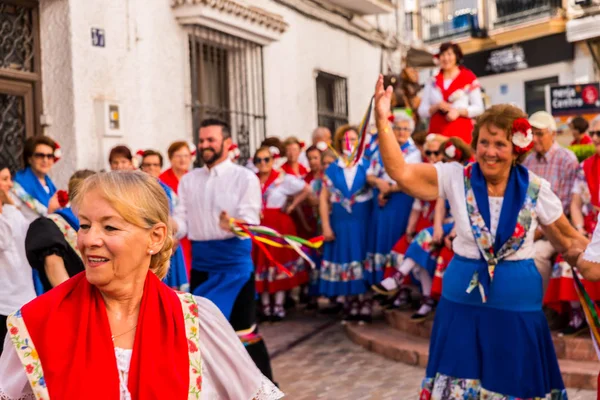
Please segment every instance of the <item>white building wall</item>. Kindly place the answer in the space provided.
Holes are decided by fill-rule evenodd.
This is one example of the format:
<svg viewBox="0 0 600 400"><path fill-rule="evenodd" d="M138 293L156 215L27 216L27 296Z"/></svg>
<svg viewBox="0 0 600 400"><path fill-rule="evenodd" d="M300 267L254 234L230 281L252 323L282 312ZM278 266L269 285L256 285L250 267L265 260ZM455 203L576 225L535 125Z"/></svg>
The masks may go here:
<svg viewBox="0 0 600 400"><path fill-rule="evenodd" d="M44 99L46 113L52 117L53 125L45 130L57 139L65 149L65 163L57 165L55 174L62 184L77 167L97 170L108 167L107 157L109 149L117 144L125 144L134 151L152 147L164 153L172 141L191 138L191 116L189 88L189 65L187 35L175 19L168 1L121 0L57 1L43 0L41 5ZM100 122L96 118L94 102L103 99L120 104L122 137L105 137L96 130ZM106 47L92 47L91 27L105 29Z"/></svg>
<svg viewBox="0 0 600 400"><path fill-rule="evenodd" d="M266 111L267 117L267 135L283 137L294 135L309 141L313 129L317 128L316 72L321 71L347 78L349 117L349 123L359 124L374 90L374 84L380 69L381 49L357 37L319 21L305 17L286 7L278 5L271 1L270 5L264 6L267 10L283 16L289 27L280 40L269 45L264 50Z"/></svg>
<svg viewBox="0 0 600 400"><path fill-rule="evenodd" d="M75 117L73 70L73 58L70 44L71 34L70 6L67 0L59 1L41 0L39 9L40 17L40 31L42 62L42 95L43 108L48 124L44 129L44 134L50 136L59 142L65 155L56 165L51 172L51 176L56 183L66 183L70 175L77 167L77 154L78 143L75 137Z"/></svg>
<svg viewBox="0 0 600 400"><path fill-rule="evenodd" d="M51 117L53 124L45 130L60 142L66 154L52 173L61 187L75 169L87 168L98 170L108 167L107 157L109 149L118 144L126 144L134 152L140 149L153 148L164 153L171 141L192 139L192 127L188 39L184 28L177 22L168 0L41 0L43 92L45 113ZM359 123L367 107L380 66L382 52L380 47L320 21L306 17L271 0L257 0L257 4L269 12L283 16L289 27L279 40L264 47L264 88L267 122L267 135L284 137L294 135L306 140L317 125L316 72L323 71L347 78L349 117L351 123ZM100 99L119 104L122 137L106 137L99 132L95 104ZM92 47L91 28L100 28L105 30L105 47ZM393 29L393 15L379 17L381 24Z"/></svg>

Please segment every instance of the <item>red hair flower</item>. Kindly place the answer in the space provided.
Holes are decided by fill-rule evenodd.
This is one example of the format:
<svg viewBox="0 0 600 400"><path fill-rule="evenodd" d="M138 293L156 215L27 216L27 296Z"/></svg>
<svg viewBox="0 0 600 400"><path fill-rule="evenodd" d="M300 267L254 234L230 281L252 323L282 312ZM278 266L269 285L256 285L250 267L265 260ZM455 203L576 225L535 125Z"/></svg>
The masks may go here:
<svg viewBox="0 0 600 400"><path fill-rule="evenodd" d="M279 148L275 146L270 146L272 147L269 147L270 152L273 158L276 159L280 158L280 152Z"/></svg>
<svg viewBox="0 0 600 400"><path fill-rule="evenodd" d="M62 151L60 146L58 142L55 141L54 152L54 161L57 162L61 159L62 155Z"/></svg>
<svg viewBox="0 0 600 400"><path fill-rule="evenodd" d="M299 141L299 145L301 149L304 149L306 145L307 144L303 141Z"/></svg>
<svg viewBox="0 0 600 400"><path fill-rule="evenodd" d="M69 196L67 191L63 190L59 190L58 192L57 190L57 197L60 207L62 208L66 207L69 202Z"/></svg>
<svg viewBox="0 0 600 400"><path fill-rule="evenodd" d="M394 123L395 118L393 114L390 114L387 119L388 119L389 122Z"/></svg>
<svg viewBox="0 0 600 400"><path fill-rule="evenodd" d="M531 150L533 146L533 135L531 126L526 118L519 118L513 121L512 128L512 141L514 148L515 153L520 154L524 154Z"/></svg>
<svg viewBox="0 0 600 400"><path fill-rule="evenodd" d="M232 143L228 150L229 152L228 154L231 161L237 161L239 158L241 154L240 150L237 144L233 143Z"/></svg>

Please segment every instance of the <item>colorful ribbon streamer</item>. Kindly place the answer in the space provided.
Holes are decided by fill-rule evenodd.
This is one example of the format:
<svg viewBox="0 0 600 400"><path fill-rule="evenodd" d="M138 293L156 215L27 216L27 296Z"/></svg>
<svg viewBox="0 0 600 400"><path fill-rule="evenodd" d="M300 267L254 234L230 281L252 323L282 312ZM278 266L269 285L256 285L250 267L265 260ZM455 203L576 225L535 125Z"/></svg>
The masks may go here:
<svg viewBox="0 0 600 400"><path fill-rule="evenodd" d="M273 257L264 245L280 248L288 248L292 249L309 264L312 268L316 267L313 260L305 253L311 249L315 250L321 247L323 243L323 236L319 236L308 240L292 235L283 235L271 228L259 225L250 224L238 221L232 218L230 221L230 225L233 231L237 236L251 239L266 256L273 265L287 275L291 277L293 274Z"/></svg>
<svg viewBox="0 0 600 400"><path fill-rule="evenodd" d="M591 299L579 277L577 269L572 266L572 271L575 287L587 322L590 330L590 334L598 357L600 361L600 324L598 307L592 299Z"/></svg>
<svg viewBox="0 0 600 400"><path fill-rule="evenodd" d="M366 142L368 124L369 124L374 103L374 95L370 101L368 107L360 125L358 134L359 134L358 140L359 144L355 148L351 155L348 158L347 162L347 166L350 167L356 165L360 160L364 154L367 143Z"/></svg>

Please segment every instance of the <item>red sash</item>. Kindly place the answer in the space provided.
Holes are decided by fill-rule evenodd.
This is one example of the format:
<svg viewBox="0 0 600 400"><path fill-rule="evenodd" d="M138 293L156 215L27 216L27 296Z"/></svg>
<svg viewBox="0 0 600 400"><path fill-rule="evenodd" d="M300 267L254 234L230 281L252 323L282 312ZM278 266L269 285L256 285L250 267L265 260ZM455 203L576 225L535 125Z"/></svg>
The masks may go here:
<svg viewBox="0 0 600 400"><path fill-rule="evenodd" d="M264 184L261 184L261 189L263 205L263 209L267 209L268 195L267 191L274 181L279 177L280 173L274 169L272 169L270 174Z"/></svg>
<svg viewBox="0 0 600 400"><path fill-rule="evenodd" d="M470 118L464 117L460 117L450 123L442 112L437 112L430 118L429 133L437 133L449 137L458 137L465 141L467 144L471 144L472 137L473 123ZM441 70L435 78L435 84L441 92L445 102L448 102L451 95L458 90L464 90L466 86L471 85L478 79L473 72L463 66L459 66L460 71L457 77L451 83L446 90L444 87L444 78ZM475 86L468 89L473 90Z"/></svg>
<svg viewBox="0 0 600 400"><path fill-rule="evenodd" d="M591 204L596 207L600 207L599 191L600 189L600 156L596 154L586 159L583 163L583 167L586 179L590 193L591 197Z"/></svg>
<svg viewBox="0 0 600 400"><path fill-rule="evenodd" d="M298 164L298 168L299 174L296 174L288 162L287 162L283 164L281 168L284 172L293 176L301 177L305 177L309 172L302 164Z"/></svg>
<svg viewBox="0 0 600 400"><path fill-rule="evenodd" d="M159 177L160 180L168 186L169 186L176 194L178 190L179 180L172 170L172 168L169 168L169 169L163 172Z"/></svg>
<svg viewBox="0 0 600 400"><path fill-rule="evenodd" d="M22 316L41 361L50 398L58 400L76 399L97 400L116 400L120 398L119 376L109 323L104 302L99 290L88 282L84 271L58 287L35 299L22 308ZM184 318L181 303L176 293L158 280L150 271L146 278L129 372L128 387L133 399L187 399L189 387L189 357Z"/></svg>

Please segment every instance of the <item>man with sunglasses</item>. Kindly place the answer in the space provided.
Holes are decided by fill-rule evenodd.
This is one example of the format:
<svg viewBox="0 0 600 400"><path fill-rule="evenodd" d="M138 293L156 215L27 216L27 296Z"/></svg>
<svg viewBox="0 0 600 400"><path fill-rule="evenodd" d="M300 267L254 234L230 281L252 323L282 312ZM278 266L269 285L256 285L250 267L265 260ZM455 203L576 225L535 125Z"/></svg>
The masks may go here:
<svg viewBox="0 0 600 400"><path fill-rule="evenodd" d="M190 277L190 290L193 294L210 299L223 313L239 336L253 360L264 375L272 379L270 361L266 346L258 334L256 322L254 267L251 256L252 245L250 240L241 240L232 233L229 223L230 218L259 225L262 202L259 180L253 172L232 162L228 154L232 143L230 127L226 122L216 119L206 119L200 123L198 143L199 154L204 164L202 168L196 168L182 177L178 189L179 201L173 216L177 239L187 235L192 244L192 269Z"/></svg>

